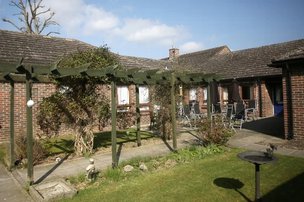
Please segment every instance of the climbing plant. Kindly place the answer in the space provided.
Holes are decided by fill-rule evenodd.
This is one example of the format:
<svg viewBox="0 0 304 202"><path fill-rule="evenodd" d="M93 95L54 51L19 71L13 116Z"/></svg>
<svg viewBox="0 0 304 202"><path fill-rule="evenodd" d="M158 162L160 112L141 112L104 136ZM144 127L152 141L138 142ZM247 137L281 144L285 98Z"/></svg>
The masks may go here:
<svg viewBox="0 0 304 202"><path fill-rule="evenodd" d="M105 95L100 84L104 84L108 78L77 76L68 76L56 80L57 92L51 96L44 99L40 105L40 111L38 117L38 123L40 127L45 133L50 135L57 134L62 126L68 126L74 131L75 137L75 143L74 148L77 155L80 155L93 152L94 136L93 131L97 128L101 129L105 126L110 117L110 112L109 100ZM120 66L115 55L111 53L107 47L100 47L100 48L79 52L65 57L60 60L57 66L61 68L71 68L78 67L85 64L90 63L88 68L99 69L112 66Z"/></svg>

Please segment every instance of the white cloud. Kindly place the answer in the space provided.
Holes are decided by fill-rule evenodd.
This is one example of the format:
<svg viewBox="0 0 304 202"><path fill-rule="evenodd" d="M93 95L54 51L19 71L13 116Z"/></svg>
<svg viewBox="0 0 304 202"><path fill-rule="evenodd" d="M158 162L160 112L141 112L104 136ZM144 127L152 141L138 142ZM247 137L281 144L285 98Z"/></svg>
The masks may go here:
<svg viewBox="0 0 304 202"><path fill-rule="evenodd" d="M101 45L98 43L106 43L110 42L119 46L129 47L129 50L132 45L138 47L146 46L165 49L174 45L175 44L179 44L184 40L189 37L189 34L183 26L177 25L169 25L157 20L138 18L122 18L112 12L108 11L101 6L92 4L84 0L44 0L44 3L47 8L50 7L55 13L54 20L60 24L60 28L59 32L66 37L71 38L76 38L93 44L94 45ZM196 44L192 42L186 44L181 48L184 50L189 51L200 48L200 44ZM134 9L130 7L129 9Z"/></svg>
<svg viewBox="0 0 304 202"><path fill-rule="evenodd" d="M200 43L192 41L188 42L187 42L181 45L180 48L181 52L184 53L188 53L198 51L203 49L203 45Z"/></svg>
<svg viewBox="0 0 304 202"><path fill-rule="evenodd" d="M54 17L55 21L59 23L68 33L79 33L88 35L92 35L101 32L106 31L115 27L119 24L119 19L113 13L105 11L102 7L97 7L91 4L87 4L82 0L46 0L45 3L46 6L49 7L56 13Z"/></svg>
<svg viewBox="0 0 304 202"><path fill-rule="evenodd" d="M128 41L132 42L149 43L153 42L158 43L165 45L172 45L173 42L182 38L186 35L186 31L182 27L178 26L169 26L160 22L147 19L125 19L122 27L118 27L115 31L116 34L124 38Z"/></svg>

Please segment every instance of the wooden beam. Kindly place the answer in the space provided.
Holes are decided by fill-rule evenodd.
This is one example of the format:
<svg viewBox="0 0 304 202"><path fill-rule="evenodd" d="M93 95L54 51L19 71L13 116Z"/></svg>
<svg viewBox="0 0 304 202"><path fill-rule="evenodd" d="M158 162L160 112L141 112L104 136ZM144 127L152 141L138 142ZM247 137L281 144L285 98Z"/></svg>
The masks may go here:
<svg viewBox="0 0 304 202"><path fill-rule="evenodd" d="M14 81L12 80L10 80L10 169L12 169L13 168L15 164L14 165L15 159L15 154L14 143L15 145L14 136L14 128L15 130L14 123L14 92Z"/></svg>
<svg viewBox="0 0 304 202"><path fill-rule="evenodd" d="M112 150L112 167L115 168L118 166L117 149L116 150L117 145L117 141L116 126L117 118L116 120L117 110L117 99L116 84L114 80L112 80L111 83L111 116L112 124L111 122L112 128L111 134Z"/></svg>
<svg viewBox="0 0 304 202"><path fill-rule="evenodd" d="M170 84L171 90L170 88L171 100L171 118L172 124L173 140L173 148L176 152L177 148L177 144L176 123L176 106L175 89L175 79L176 81L175 75L173 72L171 75L171 80Z"/></svg>
<svg viewBox="0 0 304 202"><path fill-rule="evenodd" d="M207 91L207 116L210 120L211 118L211 89L210 82L208 82Z"/></svg>
<svg viewBox="0 0 304 202"><path fill-rule="evenodd" d="M136 90L136 132L137 142L137 146L141 146L140 128L140 117L141 119L140 110L139 95L139 86L138 84L135 86Z"/></svg>
<svg viewBox="0 0 304 202"><path fill-rule="evenodd" d="M27 157L28 161L27 166L27 175L30 186L33 182L33 137L32 112L32 108L30 107L26 107L26 112L27 130ZM26 77L26 101L30 100L32 95L31 80L31 73L29 72L27 72Z"/></svg>

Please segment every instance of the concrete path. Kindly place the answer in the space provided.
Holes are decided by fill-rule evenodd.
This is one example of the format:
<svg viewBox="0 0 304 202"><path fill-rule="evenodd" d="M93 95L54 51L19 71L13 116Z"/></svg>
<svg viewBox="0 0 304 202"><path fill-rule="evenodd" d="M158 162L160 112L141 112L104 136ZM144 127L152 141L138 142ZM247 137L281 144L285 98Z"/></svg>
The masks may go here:
<svg viewBox="0 0 304 202"><path fill-rule="evenodd" d="M299 150L286 148L284 145L286 144L288 140L284 140L284 139L268 135L245 129L241 129L243 130L238 130L236 135L235 135L228 141L228 145L232 147L243 148L250 150L262 151L266 151L266 148L270 146L268 145L271 143L277 146L277 150L274 151L274 153L291 156L300 157L304 158L304 150Z"/></svg>
<svg viewBox="0 0 304 202"><path fill-rule="evenodd" d="M286 140L246 129L237 130L237 134L229 140L228 145L232 147L239 147L251 150L259 150L264 151L269 143L272 143L278 146L278 150L275 152L285 155L295 156L304 158L304 150L287 149L281 146L286 142ZM74 176L85 172L85 169L89 163L88 158L78 158L71 160L63 160L63 162L40 165L34 167L34 181L38 183L43 181L43 182L58 178L65 178L69 176ZM27 169L18 169L11 173L7 172L4 167L0 164L0 201L31 201L31 199L22 187L25 188L27 177ZM140 147L127 148L121 147L119 159L120 162L131 158L140 156L144 157L149 156L159 156L171 152L170 144L171 146L173 141L170 141L166 144L161 141L155 142L157 143L144 145ZM92 156L95 160L96 169L103 170L110 166L112 162L111 156L111 152L106 153L98 153ZM191 144L197 139L192 135L188 133L183 133L178 139L178 148L181 148Z"/></svg>
<svg viewBox="0 0 304 202"><path fill-rule="evenodd" d="M28 202L32 201L31 197L28 195L24 188L22 188L20 184L15 180L11 173L8 172L4 166L0 163L0 201L2 202L6 201L7 202Z"/></svg>
<svg viewBox="0 0 304 202"><path fill-rule="evenodd" d="M48 181L52 179L61 178L65 178L71 176L75 176L79 174L84 173L86 168L89 164L89 159L83 157L75 159L63 161L58 163L55 162L47 165L39 165L34 167L34 182L38 183L42 181ZM163 141L159 141L153 144L142 145L141 147L126 148L122 146L119 157L119 162L137 157L157 156L165 154L171 152L172 141L168 141L167 145ZM111 151L107 153L98 153L92 156L95 162L95 167L99 170L103 170L112 165L112 156ZM184 147L190 144L190 142L195 140L196 138L188 133L183 133L178 139L178 148ZM19 181L22 183L26 182L27 178L27 169L19 169L14 172L14 176L18 178L19 176Z"/></svg>

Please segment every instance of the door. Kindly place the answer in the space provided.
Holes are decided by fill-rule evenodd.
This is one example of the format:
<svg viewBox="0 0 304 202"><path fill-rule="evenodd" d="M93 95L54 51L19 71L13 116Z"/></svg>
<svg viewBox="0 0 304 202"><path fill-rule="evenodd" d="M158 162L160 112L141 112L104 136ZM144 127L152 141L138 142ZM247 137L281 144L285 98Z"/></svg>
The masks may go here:
<svg viewBox="0 0 304 202"><path fill-rule="evenodd" d="M274 87L273 93L274 107L274 115L277 116L282 116L283 114L283 100L282 85L280 84L276 84Z"/></svg>

